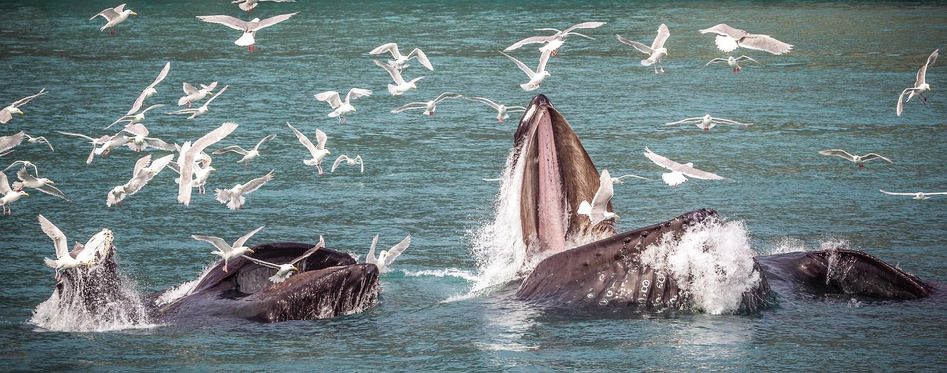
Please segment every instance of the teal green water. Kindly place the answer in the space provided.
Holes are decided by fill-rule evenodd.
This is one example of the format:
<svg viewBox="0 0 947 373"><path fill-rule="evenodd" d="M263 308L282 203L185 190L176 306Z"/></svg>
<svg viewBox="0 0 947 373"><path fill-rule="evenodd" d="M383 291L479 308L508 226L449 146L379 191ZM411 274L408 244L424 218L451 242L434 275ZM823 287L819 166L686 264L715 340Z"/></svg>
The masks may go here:
<svg viewBox="0 0 947 373"><path fill-rule="evenodd" d="M635 318L553 312L512 301L494 290L463 299L479 277L473 234L492 219L497 184L480 179L497 177L510 150L517 117L500 126L486 107L446 101L434 117L387 112L408 101L425 101L444 91L492 97L509 105L525 105L535 93L546 93L571 123L597 166L615 173L638 173L657 181L618 185L613 203L623 230L659 222L695 208L713 207L730 220L744 220L757 253L815 249L828 242L864 250L925 279L947 282L947 197L920 201L883 195L877 191L947 191L947 99L939 92L946 75L938 63L927 72L934 89L927 106L911 101L900 119L893 112L898 92L912 84L918 66L947 39L947 6L942 3L842 3L796 2L773 5L744 2L685 3L567 2L381 2L260 4L254 17L301 11L295 18L257 34L257 54L231 44L239 32L196 20L195 15L222 14L247 17L227 2L153 1L127 5L141 15L119 26L115 37L96 31L104 21L87 18L113 3L10 1L0 4L5 16L0 28L0 101L9 102L45 87L51 92L22 108L27 115L0 127L0 136L21 131L50 138L57 151L26 144L1 160L30 159L74 201L69 204L37 192L13 205L13 216L0 218L0 358L6 369L135 370L453 370L476 371L573 370L810 370L943 370L947 340L947 309L942 301L858 303L842 299L807 299L785 294L779 307L753 316L682 314ZM190 239L192 233L234 238L259 225L267 226L253 241L313 241L322 233L331 247L364 255L374 233L390 246L410 232L413 244L383 281L382 302L371 311L330 320L286 322L272 325L238 322L183 328L172 326L103 332L52 332L29 323L33 310L53 292L53 272L41 263L54 249L35 221L41 212L73 239L83 241L106 226L115 232L120 266L145 295L192 280L213 260L206 245ZM190 208L175 203L176 187L168 170L119 208L105 208L106 191L128 179L138 155L122 148L86 167L87 143L55 134L56 129L102 136L104 126L123 113L168 60L172 71L149 102L174 106L182 81L231 85L205 115L190 122L174 116L149 115L151 134L169 141L192 140L227 120L241 125L223 144L248 146L268 132L279 136L263 148L264 158L244 169L234 156L216 156L208 189L231 186L276 169L276 179L248 197L245 209L233 213L208 195L195 195ZM548 66L553 76L532 94L518 88L527 78L497 51L542 27L564 27L588 19L609 23L587 33L597 39L570 38ZM700 68L719 55L710 36L695 31L722 22L795 44L788 56L747 53L762 62L734 75L726 67ZM366 52L389 41L425 50L437 70L408 69L407 76L427 75L416 90L398 98L386 94L387 77ZM310 134L318 127L327 133L332 154L361 154L367 162L364 175L348 169L321 178L300 162L306 152L284 125L288 121ZM673 190L658 181L660 170L640 154L645 147L732 179L726 182L691 181ZM638 65L642 55L614 40L614 33L649 43L662 21L671 29L664 76ZM348 125L340 126L314 92L371 88L377 95L357 101ZM716 128L706 133L692 127L668 128L661 123L707 114L756 124L746 129ZM835 147L890 156L895 164L870 163L866 169L816 154L818 150ZM531 47L515 54L530 66L536 63Z"/></svg>

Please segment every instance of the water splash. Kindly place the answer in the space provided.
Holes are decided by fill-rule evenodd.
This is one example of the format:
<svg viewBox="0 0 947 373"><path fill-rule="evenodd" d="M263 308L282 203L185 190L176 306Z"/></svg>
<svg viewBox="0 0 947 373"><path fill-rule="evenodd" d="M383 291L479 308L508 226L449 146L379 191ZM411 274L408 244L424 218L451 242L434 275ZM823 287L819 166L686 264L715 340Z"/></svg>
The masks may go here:
<svg viewBox="0 0 947 373"><path fill-rule="evenodd" d="M96 276L106 270L99 266L91 268L77 268L69 271L76 271L73 277L55 290L49 298L37 306L29 322L41 328L53 331L76 332L97 332L133 329L146 329L158 326L149 322L147 310L134 283L120 275L110 276ZM113 291L103 292L98 290L108 286Z"/></svg>
<svg viewBox="0 0 947 373"><path fill-rule="evenodd" d="M456 268L445 268L447 269L413 271L405 270L401 271L408 277L437 277L441 278L446 277L453 277L462 279L471 282L477 282L481 278L474 273Z"/></svg>
<svg viewBox="0 0 947 373"><path fill-rule="evenodd" d="M157 297L154 302L156 307L171 303L189 294L211 270L216 267L216 262L203 269L197 279L185 282L177 286L170 288Z"/></svg>
<svg viewBox="0 0 947 373"><path fill-rule="evenodd" d="M724 222L710 220L686 230L677 241L668 235L657 244L646 248L641 255L642 264L652 267L657 271L665 271L673 276L680 289L688 293L694 310L715 314L731 313L738 310L744 293L757 287L760 283L761 275L755 267L753 258L756 254L750 245L748 232L743 222Z"/></svg>

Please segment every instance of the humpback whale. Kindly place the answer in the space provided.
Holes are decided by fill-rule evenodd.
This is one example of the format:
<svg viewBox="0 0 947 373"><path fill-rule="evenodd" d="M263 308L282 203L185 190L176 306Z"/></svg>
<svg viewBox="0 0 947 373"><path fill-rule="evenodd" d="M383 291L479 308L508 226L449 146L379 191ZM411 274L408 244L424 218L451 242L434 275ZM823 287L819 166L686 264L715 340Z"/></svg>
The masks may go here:
<svg viewBox="0 0 947 373"><path fill-rule="evenodd" d="M755 252L721 254L738 256L736 270L711 263L682 263L678 255L676 267L665 265L670 254L659 251L703 234L702 239L714 239L709 227L727 224L715 211L706 209L690 212L664 222L618 234L612 221L593 226L577 212L580 202L592 198L599 185L599 173L569 123L543 94L532 99L514 135L514 170L521 170L520 219L528 263L536 263L517 289L516 297L526 301L559 307L628 308L639 310L691 310L717 312L701 304L694 284L696 275L702 280L739 288L731 289L732 305L723 311L754 312L774 304L775 295L770 285L779 282L779 288L816 294L840 294L881 299L916 299L930 296L934 288L914 276L862 252L850 250L828 250L764 256L755 256ZM698 242L693 258L704 261L710 245ZM687 272L697 264L709 267L710 275Z"/></svg>

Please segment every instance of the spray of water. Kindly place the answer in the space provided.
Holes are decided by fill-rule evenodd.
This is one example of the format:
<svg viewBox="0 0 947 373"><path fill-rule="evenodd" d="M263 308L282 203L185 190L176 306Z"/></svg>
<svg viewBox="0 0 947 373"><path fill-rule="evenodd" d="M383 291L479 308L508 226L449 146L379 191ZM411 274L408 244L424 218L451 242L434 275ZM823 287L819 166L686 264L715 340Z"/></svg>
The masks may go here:
<svg viewBox="0 0 947 373"><path fill-rule="evenodd" d="M711 220L690 228L677 240L671 239L670 235L644 250L641 256L642 264L672 274L680 289L689 293L693 310L715 314L729 313L739 310L743 293L758 286L762 275L754 267L753 257L757 254L750 248L749 237L745 225L741 222L723 222Z"/></svg>
<svg viewBox="0 0 947 373"><path fill-rule="evenodd" d="M97 276L103 269L94 267L89 269L83 268L75 268L76 274L60 288L56 289L48 299L37 306L29 323L44 329L55 331L76 332L95 332L152 328L158 326L149 322L147 310L133 282L120 275L104 277ZM107 287L111 291L99 291Z"/></svg>
<svg viewBox="0 0 947 373"><path fill-rule="evenodd" d="M216 265L214 262L213 264L209 265L203 269L197 279L183 283L177 286L170 288L157 297L154 302L156 306L160 306L171 303L189 294L200 282Z"/></svg>
<svg viewBox="0 0 947 373"><path fill-rule="evenodd" d="M447 269L427 270L414 271L406 270L401 271L408 277L440 277L438 278L451 277L459 278L470 282L476 282L479 280L479 276L474 273L456 268L445 268Z"/></svg>

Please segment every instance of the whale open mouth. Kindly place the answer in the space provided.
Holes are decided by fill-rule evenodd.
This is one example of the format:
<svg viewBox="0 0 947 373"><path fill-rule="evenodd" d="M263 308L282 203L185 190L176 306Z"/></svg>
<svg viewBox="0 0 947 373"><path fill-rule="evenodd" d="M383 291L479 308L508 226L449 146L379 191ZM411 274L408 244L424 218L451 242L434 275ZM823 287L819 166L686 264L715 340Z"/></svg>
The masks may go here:
<svg viewBox="0 0 947 373"><path fill-rule="evenodd" d="M592 200L599 186L599 173L567 120L559 113L546 96L540 94L533 98L524 115L514 136L515 147L517 151L516 162L526 162L523 171L520 212L523 239L527 247L527 256L548 255L565 250L575 245L615 234L613 222L605 222L592 227L588 219L574 213L582 200Z"/></svg>

